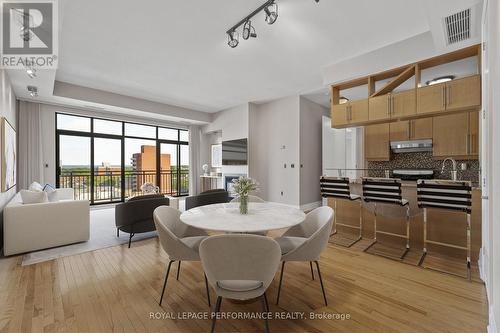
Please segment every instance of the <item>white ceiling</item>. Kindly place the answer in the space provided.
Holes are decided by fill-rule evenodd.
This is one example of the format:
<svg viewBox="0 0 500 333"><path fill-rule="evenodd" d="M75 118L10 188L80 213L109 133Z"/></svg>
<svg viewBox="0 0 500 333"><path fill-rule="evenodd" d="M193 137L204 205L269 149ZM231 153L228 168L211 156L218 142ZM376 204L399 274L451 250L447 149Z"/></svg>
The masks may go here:
<svg viewBox="0 0 500 333"><path fill-rule="evenodd" d="M261 0L199 0L171 1L153 0L145 1L115 0L72 0L66 2L62 11L63 23L60 42L60 59L56 80L203 111L212 112L247 102L259 102L309 91L322 87L322 68L327 65L417 34L429 29L422 2L412 0L321 0L318 5L312 0L279 0L279 18L273 26L267 26L262 13L253 20L259 38L241 42L235 50L227 47L225 31L265 1Z"/></svg>
<svg viewBox="0 0 500 333"><path fill-rule="evenodd" d="M300 94L320 104L328 105L329 96L323 81L324 67L341 62L433 30L438 32L433 38L443 33L439 23L445 12L454 12L481 0L440 0L437 7L435 0L320 0L319 5L313 0L279 0L279 18L273 26L266 25L262 12L252 20L259 38L246 41L240 39L240 44L235 50L228 47L225 31L266 0L192 0L176 1L154 0L60 0L59 68L55 71L40 71L36 79L29 79L24 71L8 71L18 98L30 99L26 91L26 84L39 85L39 101L85 107L93 101L78 98L79 91L75 96L59 96L54 93L54 80L118 95L112 96L116 101L123 95L165 104L165 116L169 116L169 105L206 112L213 112L249 102L260 103L287 96ZM206 122L206 114L199 113L184 117L191 122ZM109 105L97 100L95 107L116 108L119 104Z"/></svg>

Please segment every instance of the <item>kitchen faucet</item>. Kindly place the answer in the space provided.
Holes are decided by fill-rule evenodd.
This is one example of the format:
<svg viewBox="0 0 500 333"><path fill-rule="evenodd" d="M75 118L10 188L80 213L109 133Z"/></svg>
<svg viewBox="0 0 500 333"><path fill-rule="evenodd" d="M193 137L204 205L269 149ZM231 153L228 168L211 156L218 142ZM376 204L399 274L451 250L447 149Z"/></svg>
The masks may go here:
<svg viewBox="0 0 500 333"><path fill-rule="evenodd" d="M444 171L445 165L448 160L452 162L452 166L451 177L453 181L456 181L457 179L457 165L456 161L452 158L447 158L442 162L441 174L445 172Z"/></svg>

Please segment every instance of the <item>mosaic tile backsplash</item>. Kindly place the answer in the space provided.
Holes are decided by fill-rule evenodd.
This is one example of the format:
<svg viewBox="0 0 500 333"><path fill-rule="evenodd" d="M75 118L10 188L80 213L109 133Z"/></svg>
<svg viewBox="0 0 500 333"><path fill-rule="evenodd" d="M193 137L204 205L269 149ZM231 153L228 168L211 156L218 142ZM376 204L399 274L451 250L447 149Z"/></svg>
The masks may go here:
<svg viewBox="0 0 500 333"><path fill-rule="evenodd" d="M421 152L419 153L406 153L392 154L390 161L368 161L369 177L384 177L384 170L405 169L431 169L435 171L435 178L442 179L451 179L452 162L447 162L443 173L441 173L441 169L443 160L438 160L434 159L431 152ZM480 167L479 160L456 160L458 172L458 180L465 180L473 182L476 187L479 183L480 173ZM467 163L467 170L461 170L461 163Z"/></svg>

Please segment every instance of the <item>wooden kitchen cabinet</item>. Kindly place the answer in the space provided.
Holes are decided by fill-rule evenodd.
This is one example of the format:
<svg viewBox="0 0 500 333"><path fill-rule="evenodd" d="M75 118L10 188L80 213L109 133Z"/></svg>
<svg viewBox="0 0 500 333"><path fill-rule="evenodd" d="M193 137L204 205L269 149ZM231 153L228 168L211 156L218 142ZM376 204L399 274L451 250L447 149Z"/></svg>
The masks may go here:
<svg viewBox="0 0 500 333"><path fill-rule="evenodd" d="M433 139L433 120L430 116L429 118L423 118L411 120L409 121L410 133L410 140Z"/></svg>
<svg viewBox="0 0 500 333"><path fill-rule="evenodd" d="M390 158L390 151L389 147L390 137L390 129L389 123L385 123L373 125L365 126L364 131L364 141L365 159L369 160L380 161L388 161Z"/></svg>
<svg viewBox="0 0 500 333"><path fill-rule="evenodd" d="M404 141L409 140L410 136L410 128L409 121L400 121L396 122L390 123L390 141Z"/></svg>
<svg viewBox="0 0 500 333"><path fill-rule="evenodd" d="M481 106L481 88L480 75L471 76L446 82L447 87L446 96L446 109L449 111L474 108Z"/></svg>
<svg viewBox="0 0 500 333"><path fill-rule="evenodd" d="M343 103L345 104L332 105L331 117L332 121L332 127L343 126L348 124L349 123L348 116L348 103Z"/></svg>
<svg viewBox="0 0 500 333"><path fill-rule="evenodd" d="M384 95L370 98L369 99L369 121L378 120L383 120L390 119L390 102L391 94Z"/></svg>
<svg viewBox="0 0 500 333"><path fill-rule="evenodd" d="M479 153L479 139L480 141L479 132L479 112L481 111L471 111L473 112L469 112L469 155L472 157L478 157Z"/></svg>
<svg viewBox="0 0 500 333"><path fill-rule="evenodd" d="M464 112L462 113L450 114L448 115L433 117L433 157L468 157L470 135L469 130L470 116L469 112Z"/></svg>
<svg viewBox="0 0 500 333"><path fill-rule="evenodd" d="M369 120L368 105L368 99L364 99L364 100L353 101L349 102L350 108L350 124L353 124L366 122Z"/></svg>
<svg viewBox="0 0 500 333"><path fill-rule="evenodd" d="M445 94L446 96L446 84L445 83L441 84L437 84L429 86L422 87L417 89L417 114L425 114L441 112L446 109Z"/></svg>
<svg viewBox="0 0 500 333"><path fill-rule="evenodd" d="M414 89L406 91L391 94L392 101L391 114L391 118L398 118L407 116L411 116L416 114L416 94Z"/></svg>
<svg viewBox="0 0 500 333"><path fill-rule="evenodd" d="M355 125L364 123L368 121L368 99L363 99L365 100L352 101L342 104L332 105L332 127L347 127L350 125L355 126Z"/></svg>
<svg viewBox="0 0 500 333"><path fill-rule="evenodd" d="M433 135L432 131L433 125L433 121L431 117L427 118L417 119L413 120L401 121L390 123L390 141L402 141L411 140L432 139Z"/></svg>
<svg viewBox="0 0 500 333"><path fill-rule="evenodd" d="M445 111L457 111L478 108L481 104L481 87L480 74L468 77L457 79L440 84L436 84L431 86L423 87L417 89L417 114L439 113Z"/></svg>

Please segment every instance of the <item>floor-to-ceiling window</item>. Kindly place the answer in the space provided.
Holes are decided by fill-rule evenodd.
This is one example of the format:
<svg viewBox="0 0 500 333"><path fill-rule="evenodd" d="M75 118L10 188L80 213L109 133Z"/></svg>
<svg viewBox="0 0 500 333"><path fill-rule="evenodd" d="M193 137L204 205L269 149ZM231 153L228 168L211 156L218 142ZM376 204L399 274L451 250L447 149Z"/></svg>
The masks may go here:
<svg viewBox="0 0 500 333"><path fill-rule="evenodd" d="M187 195L189 190L189 161L188 130L169 128L89 117L56 113L56 178L58 187L74 187L76 199L88 199L93 204L120 202L131 196L142 194L142 186L146 183L152 183L161 193L176 196Z"/></svg>

